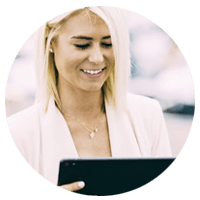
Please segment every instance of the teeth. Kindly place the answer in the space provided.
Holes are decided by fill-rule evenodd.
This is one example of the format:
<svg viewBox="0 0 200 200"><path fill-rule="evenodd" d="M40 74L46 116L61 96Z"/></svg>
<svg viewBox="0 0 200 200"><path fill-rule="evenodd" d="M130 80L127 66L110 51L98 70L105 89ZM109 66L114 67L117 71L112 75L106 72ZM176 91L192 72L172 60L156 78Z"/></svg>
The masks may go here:
<svg viewBox="0 0 200 200"><path fill-rule="evenodd" d="M94 70L96 71L92 70L82 70L86 73L91 74L97 74L103 70L101 69L99 70Z"/></svg>

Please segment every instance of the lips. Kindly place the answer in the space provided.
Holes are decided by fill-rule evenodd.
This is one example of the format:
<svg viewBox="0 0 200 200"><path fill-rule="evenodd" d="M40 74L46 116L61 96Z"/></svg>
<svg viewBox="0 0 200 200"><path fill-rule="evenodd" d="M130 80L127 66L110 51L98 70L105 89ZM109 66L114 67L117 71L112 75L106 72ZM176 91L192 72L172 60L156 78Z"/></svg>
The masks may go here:
<svg viewBox="0 0 200 200"><path fill-rule="evenodd" d="M81 69L82 72L89 78L100 78L103 73L103 72L106 68L106 67L102 69L91 70Z"/></svg>
<svg viewBox="0 0 200 200"><path fill-rule="evenodd" d="M83 69L80 70L87 74L96 75L96 74L100 74L106 67L102 69L91 70Z"/></svg>

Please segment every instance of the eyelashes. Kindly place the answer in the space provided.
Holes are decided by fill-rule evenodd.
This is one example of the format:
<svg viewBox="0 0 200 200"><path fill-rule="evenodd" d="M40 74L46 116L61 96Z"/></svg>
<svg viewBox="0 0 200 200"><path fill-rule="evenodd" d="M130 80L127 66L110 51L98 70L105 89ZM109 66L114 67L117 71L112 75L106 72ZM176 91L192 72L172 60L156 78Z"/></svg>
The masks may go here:
<svg viewBox="0 0 200 200"><path fill-rule="evenodd" d="M112 43L103 43L100 45L107 47L112 47Z"/></svg>
<svg viewBox="0 0 200 200"><path fill-rule="evenodd" d="M89 43L85 44L75 44L75 48L76 47L79 49L86 49L90 47L92 45ZM107 48L112 47L112 43L101 43L101 46L105 48Z"/></svg>
<svg viewBox="0 0 200 200"><path fill-rule="evenodd" d="M75 44L75 48L76 47L80 49L85 49L89 47L91 45L89 44L85 44L81 45L79 44Z"/></svg>

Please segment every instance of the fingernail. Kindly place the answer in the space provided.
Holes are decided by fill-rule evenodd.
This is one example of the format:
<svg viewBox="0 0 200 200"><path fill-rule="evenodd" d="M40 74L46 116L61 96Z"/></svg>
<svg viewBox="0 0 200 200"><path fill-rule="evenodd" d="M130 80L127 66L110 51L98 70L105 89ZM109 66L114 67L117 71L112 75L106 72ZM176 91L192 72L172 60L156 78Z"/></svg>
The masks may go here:
<svg viewBox="0 0 200 200"><path fill-rule="evenodd" d="M85 185L86 184L82 181L78 182L78 184L79 188L83 188Z"/></svg>

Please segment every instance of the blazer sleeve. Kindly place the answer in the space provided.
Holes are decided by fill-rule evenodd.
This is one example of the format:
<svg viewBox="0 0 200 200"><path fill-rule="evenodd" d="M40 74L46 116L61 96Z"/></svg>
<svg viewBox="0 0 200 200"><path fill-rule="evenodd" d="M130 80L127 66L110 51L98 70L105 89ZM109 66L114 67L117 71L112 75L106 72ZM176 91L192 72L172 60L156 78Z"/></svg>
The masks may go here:
<svg viewBox="0 0 200 200"><path fill-rule="evenodd" d="M155 157L171 157L172 155L169 138L168 135L167 129L164 118L162 110L160 105L158 101L154 101L155 103L155 105L152 110L152 133L153 137L152 146L152 156Z"/></svg>
<svg viewBox="0 0 200 200"><path fill-rule="evenodd" d="M9 129L15 144L22 155L27 161L27 157L26 153L24 145L23 147L23 142L22 142L23 140L20 133L21 133L20 128L19 128L21 124L20 124L18 119L18 115L16 115L9 117L8 120L7 119Z"/></svg>
<svg viewBox="0 0 200 200"><path fill-rule="evenodd" d="M17 147L22 155L29 163L33 162L33 158L35 158L37 153L39 152L40 142L40 132L38 109L38 105L34 105L30 107L11 116L7 119L9 129L15 143Z"/></svg>

